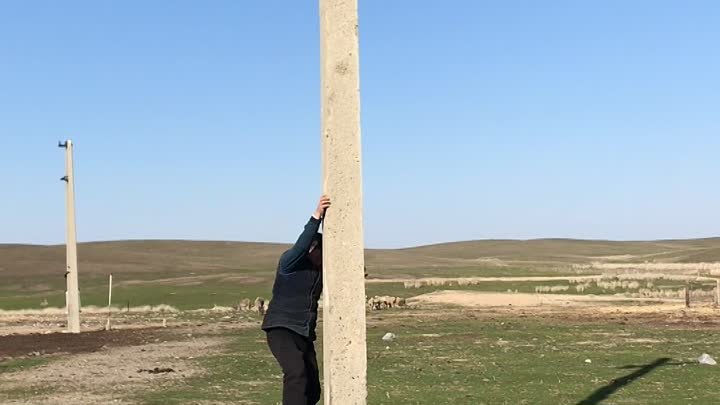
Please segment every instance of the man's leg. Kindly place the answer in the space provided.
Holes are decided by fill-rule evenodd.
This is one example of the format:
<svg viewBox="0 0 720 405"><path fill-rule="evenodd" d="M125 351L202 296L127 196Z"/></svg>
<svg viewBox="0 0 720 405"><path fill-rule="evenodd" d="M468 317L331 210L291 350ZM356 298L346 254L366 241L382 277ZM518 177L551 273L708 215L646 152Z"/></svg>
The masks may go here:
<svg viewBox="0 0 720 405"><path fill-rule="evenodd" d="M309 341L308 349L305 354L305 362L307 378L307 390L308 400L307 405L316 405L319 401L321 397L321 389L317 359L317 357L313 342Z"/></svg>
<svg viewBox="0 0 720 405"><path fill-rule="evenodd" d="M267 339L269 348L281 367L284 375L283 384L283 405L308 405L308 397L306 391L308 382L308 378L304 355L305 349L299 344L298 338L302 339L302 337L286 329L279 328L267 331Z"/></svg>

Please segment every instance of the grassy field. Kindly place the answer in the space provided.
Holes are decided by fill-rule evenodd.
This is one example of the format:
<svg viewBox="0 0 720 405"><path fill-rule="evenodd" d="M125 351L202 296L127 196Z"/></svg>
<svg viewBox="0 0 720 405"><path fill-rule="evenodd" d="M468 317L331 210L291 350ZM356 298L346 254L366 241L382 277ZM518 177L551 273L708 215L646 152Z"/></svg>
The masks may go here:
<svg viewBox="0 0 720 405"><path fill-rule="evenodd" d="M287 245L258 243L169 241L120 241L81 244L79 248L80 287L83 305L106 306L108 274L112 273L115 281L114 302L118 307L168 304L183 309L234 305L243 298L269 297L277 259ZM720 260L720 239L647 242L616 242L549 239L529 241L486 241L462 242L393 250L368 250L366 254L368 271L373 278L461 277L484 276L542 276L578 274L592 270L577 270L573 265L591 263L600 260L609 264L619 260L630 263L656 260L672 263L701 258L708 261ZM0 290L0 309L36 309L46 302L49 307L62 307L64 303L64 246L0 245L0 274L4 278ZM487 283L473 288L488 291L506 291L533 292L538 283L498 284ZM368 286L368 295L390 295L407 296L428 291L414 291L385 286ZM604 293L598 290L587 293Z"/></svg>
<svg viewBox="0 0 720 405"><path fill-rule="evenodd" d="M695 360L702 352L720 352L720 338L715 331L689 330L685 327L658 328L654 325L547 320L500 316L496 317L464 315L440 318L440 314L404 314L406 316L371 319L368 329L368 404L495 404L499 405L614 404L709 404L716 400L717 369L699 365ZM197 360L211 373L188 383L138 394L135 399L142 404L183 404L201 401L274 405L280 401L281 377L277 366L265 347L264 336L256 328L230 335L226 351ZM397 333L397 340L388 344L380 339L387 332Z"/></svg>
<svg viewBox="0 0 720 405"><path fill-rule="evenodd" d="M166 281L149 280L144 282L139 282L135 279L132 286L120 284L113 288L113 302L116 307L154 306L164 304L173 306L181 310L188 310L202 308L211 308L215 305L222 306L235 306L242 298L269 297L273 282L269 279L258 282L247 283L239 282L223 282L221 278L213 280L207 280L197 284L187 285L179 285L172 280ZM55 289L27 294L0 290L1 298L0 309L12 310L21 309L34 309L41 308L41 302L46 299L49 307L63 307L65 302L64 287L60 285ZM93 281L84 280L80 283L82 306L106 306L108 297L108 279ZM115 282L122 280L115 278Z"/></svg>
<svg viewBox="0 0 720 405"><path fill-rule="evenodd" d="M160 280L132 280L132 285L128 285L116 276L113 297L114 305L119 308L141 306L170 305L181 310L188 310L218 306L235 306L241 299L246 298L253 300L257 297L271 298L272 277L256 278L249 281L239 279L227 281L227 275L220 274L213 278L209 278L186 285L174 279ZM405 287L402 282L368 283L366 287L366 296L394 296L407 298L440 290L466 290L473 291L535 293L541 286L549 288L563 286L569 289L552 292L559 294L578 294L575 284L560 280L558 281L490 281L465 286L454 284L439 286ZM0 309L10 310L40 308L42 300L46 300L49 307L62 307L64 303L64 287L59 284L44 291L25 292L0 289L1 298ZM82 305L107 306L107 279L86 277L81 284ZM605 295L637 292L637 289L617 288L603 288L594 284L584 290L583 294ZM668 289L679 291L685 286L684 282L666 280L656 282L655 290ZM716 286L712 283L694 283L693 289L710 291ZM513 274L521 275L539 275L528 270L524 272L519 270ZM494 276L497 274L488 274L478 271L483 276ZM268 270L269 274L273 274L272 270Z"/></svg>
<svg viewBox="0 0 720 405"><path fill-rule="evenodd" d="M7 373L19 371L32 368L46 363L49 360L42 358L21 358L23 359L18 359L6 361L0 363L0 373Z"/></svg>
<svg viewBox="0 0 720 405"><path fill-rule="evenodd" d="M693 404L705 405L716 402L717 368L697 365L696 357L705 352L720 358L720 326L713 314L695 322L686 314L599 316L591 308L580 314L570 307L548 311L487 309L474 311L448 307L433 308L368 312L368 404L600 405ZM555 240L465 242L395 250L367 250L366 255L370 278L389 280L366 285L366 295L412 297L440 290L534 293L542 288L565 287L554 294L576 294L579 281L491 281L470 285L449 284L406 288L402 279L474 277L570 276L594 274L589 263L686 263L693 260L720 261L720 238L693 241L619 242ZM182 310L234 306L243 298L270 297L277 258L288 245L245 243L160 241L89 243L80 246L80 286L83 305L106 306L108 273L114 276L113 301L116 307L170 305ZM280 401L281 375L252 313L206 311L168 315L172 324L185 323L177 339L223 339L223 345L191 359L193 365L204 372L194 377L123 389L124 380L113 382L114 398L137 404L243 403L261 405L275 405ZM0 246L0 310L64 306L64 248L60 246ZM0 399L50 398L69 393L81 398L87 387L73 387L65 382L0 387ZM69 355L14 358L0 361L0 376L27 373L71 359L85 368L83 353ZM635 288L588 283L581 293L599 295L636 293L639 288L681 291L684 280L641 280ZM127 314L128 325L158 325L166 314ZM63 322L61 315L47 321L36 315L29 315L28 324L38 323L40 329ZM387 344L380 339L387 332L397 333L397 340ZM695 288L710 293L713 283L697 283ZM132 369L125 378L135 378L138 370ZM93 373L86 380L95 389ZM10 328L23 323L14 317ZM136 362L148 354L138 352ZM95 365L102 372L108 364ZM106 397L92 403L106 403ZM104 320L89 322L97 326Z"/></svg>

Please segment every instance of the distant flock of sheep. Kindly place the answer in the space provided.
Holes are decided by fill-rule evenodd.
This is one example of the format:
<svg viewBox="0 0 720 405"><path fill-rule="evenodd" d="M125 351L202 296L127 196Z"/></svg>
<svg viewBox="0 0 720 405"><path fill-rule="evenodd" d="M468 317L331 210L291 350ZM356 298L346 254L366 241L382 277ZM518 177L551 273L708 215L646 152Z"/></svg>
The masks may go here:
<svg viewBox="0 0 720 405"><path fill-rule="evenodd" d="M381 310L393 308L403 308L407 306L405 298L398 297L384 296L375 296L367 300L367 308L372 311L375 310Z"/></svg>
<svg viewBox="0 0 720 405"><path fill-rule="evenodd" d="M571 277L567 279L568 284L548 286L548 285L535 286L535 293L555 293L566 292L573 288L577 293L582 294L587 290L595 286L600 289L607 291L619 291L628 297L641 298L682 298L685 294L684 287L676 286L659 286L655 283L659 280L672 281L687 281L691 278L687 275L676 274L671 275L643 272L633 272L631 273L606 275L589 278L585 277ZM412 288L454 286L463 286L480 285L485 281L471 278L439 279L421 279L404 281L404 288L408 289ZM367 299L366 306L368 310L373 311L407 307L406 299L401 297L385 296L375 296ZM235 309L239 311L254 311L263 316L270 302L258 296L254 302L247 298L240 301ZM712 297L717 293L712 289L695 288L689 292L692 297ZM707 272L720 274L720 264L709 264L702 269ZM716 281L713 279L698 277L697 281L702 282ZM661 264L647 264L648 267L656 268ZM681 267L684 265L672 264Z"/></svg>
<svg viewBox="0 0 720 405"><path fill-rule="evenodd" d="M567 277L567 284L551 285L537 285L534 289L535 293L562 293L573 289L576 293L581 294L594 287L602 290L621 293L627 297L640 298L681 298L685 296L684 286L674 285L665 286L659 285L657 281L694 282L690 292L691 297L714 297L716 293L713 288L716 282L714 278L692 276L685 274L662 274L642 272L631 272L622 274L609 274L601 276L587 277ZM469 286L481 285L487 281L480 278L428 278L426 279L410 280L404 281L404 288L409 289L416 289L424 287ZM713 271L718 265L708 265L703 267L703 271ZM508 290L510 294L514 290ZM702 284L701 288L697 283Z"/></svg>
<svg viewBox="0 0 720 405"><path fill-rule="evenodd" d="M401 297L383 296L373 296L375 297L368 298L366 304L367 309L373 311L395 308L403 308L407 307L406 299ZM263 316L270 302L261 297L257 297L254 302L246 298L241 300L235 308L238 311L254 311L258 313L258 315Z"/></svg>
<svg viewBox="0 0 720 405"><path fill-rule="evenodd" d="M709 276L716 276L720 275L720 263L657 263L653 262L641 263L602 263L597 262L589 264L576 264L571 267L575 270L581 270L586 271L590 270L613 271L640 271L648 273L667 273L671 272L690 273L698 273Z"/></svg>

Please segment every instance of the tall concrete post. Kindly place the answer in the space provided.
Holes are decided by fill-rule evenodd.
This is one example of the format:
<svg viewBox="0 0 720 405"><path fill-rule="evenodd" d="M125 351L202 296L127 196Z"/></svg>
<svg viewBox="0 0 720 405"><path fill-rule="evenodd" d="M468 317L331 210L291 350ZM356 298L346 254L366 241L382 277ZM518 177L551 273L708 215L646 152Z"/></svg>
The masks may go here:
<svg viewBox="0 0 720 405"><path fill-rule="evenodd" d="M323 234L324 288L323 309L324 381L325 405L366 405L367 391L366 375L367 365L364 272L364 249L363 228L359 72L357 0L320 0L322 129L324 191L332 200L332 206L328 211L324 220Z"/></svg>
<svg viewBox="0 0 720 405"><path fill-rule="evenodd" d="M66 305L68 317L68 331L72 333L80 333L80 304L78 280L77 245L75 211L74 169L73 158L73 144L70 139L65 142L58 145L66 150L66 175L62 178L66 183L66 218L67 222L66 229L66 271L65 275L67 288L66 293Z"/></svg>

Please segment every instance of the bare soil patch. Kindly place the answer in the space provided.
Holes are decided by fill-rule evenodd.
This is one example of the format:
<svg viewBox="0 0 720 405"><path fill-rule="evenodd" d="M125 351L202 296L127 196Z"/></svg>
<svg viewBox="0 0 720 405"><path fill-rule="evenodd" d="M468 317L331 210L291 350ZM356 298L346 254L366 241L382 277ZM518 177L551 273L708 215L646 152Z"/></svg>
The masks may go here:
<svg viewBox="0 0 720 405"><path fill-rule="evenodd" d="M195 338L188 334L183 341L163 341L155 343L146 343L141 346L109 347L99 348L96 352L76 354L24 371L0 375L0 386L7 390L20 389L31 391L39 387L52 388L53 392L33 397L31 403L24 400L2 401L8 404L32 403L37 404L62 404L81 403L85 404L134 403L129 398L139 387L160 386L190 377L204 373L192 360L209 352L222 344L222 339L215 337L205 337ZM141 341L151 336L142 334L134 337ZM95 347L98 343L96 339L91 346Z"/></svg>
<svg viewBox="0 0 720 405"><path fill-rule="evenodd" d="M538 294L516 293L500 293L469 291L458 291L444 290L414 297L408 300L408 304L415 305L429 304L434 305L456 305L468 307L489 307L504 306L527 307L552 306L574 306L585 305L616 304L620 302L649 303L674 303L678 300L672 300L652 298L630 298L614 296L575 295L563 294Z"/></svg>
<svg viewBox="0 0 720 405"><path fill-rule="evenodd" d="M122 346L136 346L151 343L169 336L166 330L155 328L147 329L131 329L84 332L80 334L59 333L14 335L0 336L0 359L32 355L57 354L61 353L70 354L94 352L104 349Z"/></svg>
<svg viewBox="0 0 720 405"><path fill-rule="evenodd" d="M575 280L580 281L585 280L590 281L602 278L602 275L574 275L572 276L532 276L488 277L457 277L449 278L437 277L415 278L386 278L366 279L367 284L387 283L423 282L429 285L440 285L444 283L477 282L529 282L560 281Z"/></svg>

